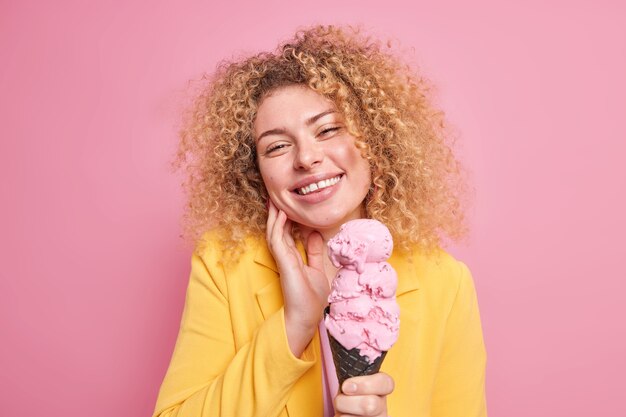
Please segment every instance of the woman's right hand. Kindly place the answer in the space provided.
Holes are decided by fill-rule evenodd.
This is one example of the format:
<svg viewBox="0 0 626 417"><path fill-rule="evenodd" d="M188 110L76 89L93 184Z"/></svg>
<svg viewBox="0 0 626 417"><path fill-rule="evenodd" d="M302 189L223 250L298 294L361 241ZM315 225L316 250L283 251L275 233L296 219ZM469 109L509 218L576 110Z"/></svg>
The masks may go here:
<svg viewBox="0 0 626 417"><path fill-rule="evenodd" d="M292 237L292 223L287 217L284 211L278 209L270 199L266 237L268 246L276 262L279 271L284 303L284 310L287 335L290 348L295 357L299 357L311 340L316 330L324 308L327 304L327 298L330 291L328 280L324 272L323 259L323 243L321 235L314 231L307 237L307 250L308 266L304 262Z"/></svg>

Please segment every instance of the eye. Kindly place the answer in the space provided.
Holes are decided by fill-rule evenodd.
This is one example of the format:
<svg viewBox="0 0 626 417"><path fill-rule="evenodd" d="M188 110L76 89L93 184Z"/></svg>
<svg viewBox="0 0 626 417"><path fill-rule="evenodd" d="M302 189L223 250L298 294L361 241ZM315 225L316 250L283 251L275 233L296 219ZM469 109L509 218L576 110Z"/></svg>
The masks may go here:
<svg viewBox="0 0 626 417"><path fill-rule="evenodd" d="M321 130L318 136L324 137L328 137L333 136L336 132L340 130L342 128L339 126L333 126L331 127L327 127Z"/></svg>
<svg viewBox="0 0 626 417"><path fill-rule="evenodd" d="M288 144L286 143L282 143L278 143L272 144L268 146L265 152L266 155L273 154L279 154L283 152L287 148Z"/></svg>

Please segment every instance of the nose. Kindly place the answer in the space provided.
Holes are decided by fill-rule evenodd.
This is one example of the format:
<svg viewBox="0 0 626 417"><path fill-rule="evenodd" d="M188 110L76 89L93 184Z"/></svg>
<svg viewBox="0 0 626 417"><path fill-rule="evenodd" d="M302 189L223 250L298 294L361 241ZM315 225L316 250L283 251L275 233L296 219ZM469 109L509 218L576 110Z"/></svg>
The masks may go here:
<svg viewBox="0 0 626 417"><path fill-rule="evenodd" d="M301 141L297 146L297 150L294 162L294 168L300 170L307 170L316 166L322 162L324 158L324 152L320 143L315 140L310 141Z"/></svg>

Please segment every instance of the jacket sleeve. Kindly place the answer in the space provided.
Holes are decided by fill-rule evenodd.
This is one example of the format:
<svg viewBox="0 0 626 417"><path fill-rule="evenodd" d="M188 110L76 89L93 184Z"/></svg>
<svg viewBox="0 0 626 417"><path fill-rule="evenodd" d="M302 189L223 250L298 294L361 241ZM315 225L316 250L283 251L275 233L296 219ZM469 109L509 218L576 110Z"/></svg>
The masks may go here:
<svg viewBox="0 0 626 417"><path fill-rule="evenodd" d="M192 261L192 269L179 334L170 364L160 389L153 417L278 416L284 408L290 391L294 384L313 364L313 360L304 354L301 359L295 357L289 348L285 328L283 309L279 309L256 329L251 340L236 350L231 324L227 288L221 274L211 274L202 258L194 254Z"/></svg>
<svg viewBox="0 0 626 417"><path fill-rule="evenodd" d="M486 356L476 293L471 275L468 269L464 264L459 262L460 268L460 277L456 296L447 319L442 351L434 387L431 412L431 417L486 417L485 378Z"/></svg>

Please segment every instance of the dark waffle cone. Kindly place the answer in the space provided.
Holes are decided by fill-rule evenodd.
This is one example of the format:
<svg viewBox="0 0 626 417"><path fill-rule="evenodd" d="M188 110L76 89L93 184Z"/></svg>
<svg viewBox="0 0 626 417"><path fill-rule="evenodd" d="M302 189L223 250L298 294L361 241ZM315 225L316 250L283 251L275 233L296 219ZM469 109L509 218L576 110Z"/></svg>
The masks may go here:
<svg viewBox="0 0 626 417"><path fill-rule="evenodd" d="M329 342L331 349L338 379L340 388L346 379L357 376L370 375L379 372L381 366L387 352L383 351L379 357L371 364L366 357L359 354L359 348L347 349L340 343L328 332Z"/></svg>

